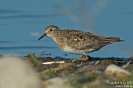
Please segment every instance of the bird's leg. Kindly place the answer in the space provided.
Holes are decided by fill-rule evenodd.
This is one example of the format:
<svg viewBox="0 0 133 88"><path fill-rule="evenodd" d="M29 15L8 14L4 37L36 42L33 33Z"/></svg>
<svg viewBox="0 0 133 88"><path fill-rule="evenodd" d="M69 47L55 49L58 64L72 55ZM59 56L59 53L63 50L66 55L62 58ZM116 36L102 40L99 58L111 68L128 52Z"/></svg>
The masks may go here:
<svg viewBox="0 0 133 88"><path fill-rule="evenodd" d="M89 56L85 55L84 55L79 59L74 59L73 62L80 63L81 66L84 62L85 62L89 60Z"/></svg>
<svg viewBox="0 0 133 88"><path fill-rule="evenodd" d="M90 58L86 55L81 55L83 56L79 59L82 60L84 61L89 59Z"/></svg>

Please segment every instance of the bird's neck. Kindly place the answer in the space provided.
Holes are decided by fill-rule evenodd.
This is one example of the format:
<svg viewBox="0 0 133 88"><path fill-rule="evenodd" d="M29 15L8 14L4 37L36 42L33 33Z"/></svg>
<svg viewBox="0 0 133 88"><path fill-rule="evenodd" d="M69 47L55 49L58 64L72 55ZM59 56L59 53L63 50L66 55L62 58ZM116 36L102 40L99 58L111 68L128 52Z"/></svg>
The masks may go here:
<svg viewBox="0 0 133 88"><path fill-rule="evenodd" d="M61 32L57 32L57 34L56 32L53 38L52 36L52 38L61 49L63 49L64 44L65 40L65 39L66 38L62 37L62 33Z"/></svg>

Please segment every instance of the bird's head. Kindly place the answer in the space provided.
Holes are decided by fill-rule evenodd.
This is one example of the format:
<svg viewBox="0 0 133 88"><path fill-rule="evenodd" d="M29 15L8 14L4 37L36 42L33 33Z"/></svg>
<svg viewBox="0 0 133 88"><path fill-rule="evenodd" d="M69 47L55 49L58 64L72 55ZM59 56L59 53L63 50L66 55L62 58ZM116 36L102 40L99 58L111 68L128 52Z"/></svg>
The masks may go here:
<svg viewBox="0 0 133 88"><path fill-rule="evenodd" d="M46 36L50 37L54 37L59 30L60 30L57 26L53 25L50 25L45 28L45 33L37 40L39 40L44 37Z"/></svg>

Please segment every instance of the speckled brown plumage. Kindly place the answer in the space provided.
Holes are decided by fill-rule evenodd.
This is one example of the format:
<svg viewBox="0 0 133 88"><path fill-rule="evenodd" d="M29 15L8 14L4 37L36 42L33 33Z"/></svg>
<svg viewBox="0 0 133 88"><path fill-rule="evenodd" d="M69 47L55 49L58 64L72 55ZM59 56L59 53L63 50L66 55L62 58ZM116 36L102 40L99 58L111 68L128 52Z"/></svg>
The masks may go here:
<svg viewBox="0 0 133 88"><path fill-rule="evenodd" d="M57 26L51 25L49 27L48 25L45 29L45 34L40 37L39 40L43 37L46 36L48 36L52 38L57 44L60 48L61 49L66 52L76 54L81 54L86 55L88 53L98 50L104 46L105 46L112 43L116 42L120 42L124 40L120 40L120 38L114 37L108 37L100 36L93 34L89 32L85 32L78 30L69 30L71 29L64 30L60 30Z"/></svg>

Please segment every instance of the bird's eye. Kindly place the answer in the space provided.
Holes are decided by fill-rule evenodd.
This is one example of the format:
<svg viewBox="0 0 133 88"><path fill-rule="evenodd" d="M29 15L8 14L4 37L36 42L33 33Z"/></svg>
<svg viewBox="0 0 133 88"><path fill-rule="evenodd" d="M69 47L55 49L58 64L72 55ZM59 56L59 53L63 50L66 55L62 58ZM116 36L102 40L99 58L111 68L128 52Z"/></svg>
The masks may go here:
<svg viewBox="0 0 133 88"><path fill-rule="evenodd" d="M52 31L52 29L49 30Z"/></svg>

